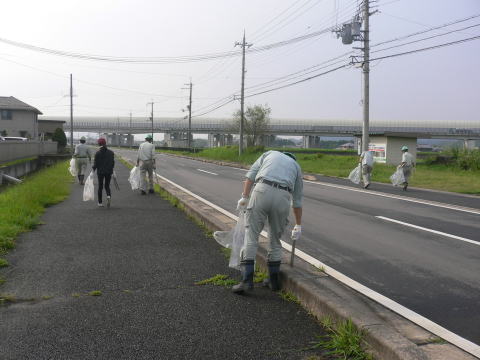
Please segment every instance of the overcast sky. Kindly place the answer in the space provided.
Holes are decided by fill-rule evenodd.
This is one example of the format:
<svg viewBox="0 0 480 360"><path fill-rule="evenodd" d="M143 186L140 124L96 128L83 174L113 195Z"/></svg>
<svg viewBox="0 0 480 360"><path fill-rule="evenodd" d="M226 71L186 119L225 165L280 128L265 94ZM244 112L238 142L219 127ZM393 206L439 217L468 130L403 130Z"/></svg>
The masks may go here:
<svg viewBox="0 0 480 360"><path fill-rule="evenodd" d="M129 57L177 57L240 50L233 45L242 39L243 30L252 49L324 29L351 19L360 1L354 0L249 0L238 1L216 0L61 0L2 1L2 18L0 22L0 38L51 49L87 54ZM0 96L13 96L38 108L46 115L69 115L69 73L74 74L75 115L128 116L131 110L134 117L147 117L149 111L146 104L153 100L155 116L183 117L181 110L188 102L188 91L183 89L191 77L193 84L193 110L206 109L220 99L240 92L241 57L191 63L143 65L80 60L44 54L0 43ZM375 61L371 65L371 118L399 122L405 119L449 121L477 121L480 113L480 39L417 54ZM349 67L292 87L248 98L245 104L269 104L274 118L342 119L362 119L362 77L360 68ZM380 11L371 17L371 44L392 39L471 16L480 14L480 0L378 0L373 8ZM361 44L345 45L330 32L312 39L256 54L247 54L246 94L255 93L249 87L311 67L342 54ZM372 54L372 58L454 41L480 35L480 16L439 30L372 48L376 50L470 26L467 30ZM230 116L240 106L236 101L206 115L210 117ZM302 73L298 80L320 72L306 75Z"/></svg>

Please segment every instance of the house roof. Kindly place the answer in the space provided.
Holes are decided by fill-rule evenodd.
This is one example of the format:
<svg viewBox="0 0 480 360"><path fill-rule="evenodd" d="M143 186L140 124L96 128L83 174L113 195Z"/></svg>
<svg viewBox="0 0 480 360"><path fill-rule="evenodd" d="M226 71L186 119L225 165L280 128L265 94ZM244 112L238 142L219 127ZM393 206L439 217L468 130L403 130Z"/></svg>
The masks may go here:
<svg viewBox="0 0 480 360"><path fill-rule="evenodd" d="M27 104L11 96L9 97L4 97L0 96L0 110L17 110L32 111L36 113L41 115L43 113L34 107Z"/></svg>

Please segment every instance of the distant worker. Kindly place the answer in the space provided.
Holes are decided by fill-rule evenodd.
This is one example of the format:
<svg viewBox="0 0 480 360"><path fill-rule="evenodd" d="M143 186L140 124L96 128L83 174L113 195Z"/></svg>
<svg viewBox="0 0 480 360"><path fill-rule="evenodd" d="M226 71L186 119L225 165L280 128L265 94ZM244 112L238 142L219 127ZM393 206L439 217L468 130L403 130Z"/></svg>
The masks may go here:
<svg viewBox="0 0 480 360"><path fill-rule="evenodd" d="M267 262L269 273L268 283L271 289L275 291L280 290L279 274L282 256L282 247L280 238L288 223L288 219L291 203L296 223L292 233L292 239L296 240L300 239L301 231L303 188L302 171L293 154L274 151L268 151L258 158L247 173L243 188L242 198L238 201L237 210L246 210L246 221L244 245L241 251L241 257L242 279L240 283L232 288L233 292L240 294L253 288L254 263L258 246L258 238L267 220L268 220L270 245Z"/></svg>
<svg viewBox="0 0 480 360"><path fill-rule="evenodd" d="M80 144L77 144L75 147L74 155L78 178L79 184L84 185L84 179L87 166L87 157L89 162L91 163L92 154L91 156L91 150L89 146L85 144L86 138L82 136L80 139Z"/></svg>
<svg viewBox="0 0 480 360"><path fill-rule="evenodd" d="M411 176L413 168L415 167L414 159L412 154L408 152L408 148L405 144L401 149L402 153L402 157L401 164L399 165L403 170L405 181L403 184L403 190L406 191L408 186L410 176Z"/></svg>
<svg viewBox="0 0 480 360"><path fill-rule="evenodd" d="M98 206L103 208L102 195L104 185L107 196L107 207L110 207L111 203L111 197L110 182L112 177L114 166L114 154L111 150L107 149L106 142L107 141L103 138L98 139L98 144L100 148L96 153L94 159L94 163L92 169L97 171L98 183Z"/></svg>
<svg viewBox="0 0 480 360"><path fill-rule="evenodd" d="M140 187L142 195L145 195L147 190L146 177L147 172L149 181L148 188L148 193L154 193L153 172L156 168L155 159L155 147L153 143L153 139L152 135L147 135L145 139L146 141L140 144L138 152L137 164L140 168L141 178L141 182Z"/></svg>
<svg viewBox="0 0 480 360"><path fill-rule="evenodd" d="M370 151L363 151L360 157L359 161L361 165L361 169L363 180L365 190L369 187L370 183L371 175L373 168L374 161L373 157L373 153Z"/></svg>

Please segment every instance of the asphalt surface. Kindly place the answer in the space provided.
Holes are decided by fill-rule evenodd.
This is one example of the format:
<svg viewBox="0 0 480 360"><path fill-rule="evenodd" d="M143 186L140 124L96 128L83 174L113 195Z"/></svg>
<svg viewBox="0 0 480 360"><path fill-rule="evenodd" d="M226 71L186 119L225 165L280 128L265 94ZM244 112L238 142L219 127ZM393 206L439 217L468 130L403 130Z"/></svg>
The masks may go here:
<svg viewBox="0 0 480 360"><path fill-rule="evenodd" d="M467 339L480 345L480 276L480 245L382 220L376 217L381 216L475 241L480 242L480 215L421 203L424 200L480 209L480 198L411 188L407 193L388 185L372 184L371 190L365 191L345 180L326 177L320 177L320 183L305 182L304 213L302 239L296 244L298 248L353 279ZM241 191L245 170L159 154L157 172L194 193L233 213ZM128 151L121 151L127 156L136 156ZM395 196L405 197L412 201L405 201ZM289 242L288 236L284 236L283 240Z"/></svg>
<svg viewBox="0 0 480 360"><path fill-rule="evenodd" d="M74 183L71 196L64 202L48 209L42 218L44 225L17 238L17 248L6 256L11 265L0 272L8 280L0 289L0 293L14 296L15 302L0 307L0 359L303 359L320 354L320 350L305 350L323 331L318 323L297 304L282 299L279 295L261 287L248 296L234 295L228 288L210 285L200 286L194 283L221 273L239 279L239 272L228 268L228 262L217 243L206 235L178 209L156 195L143 196L129 189L127 168L117 162L117 170L121 192L113 190L112 208L98 208L94 202L82 202L82 187ZM101 291L101 296L87 295L92 291Z"/></svg>

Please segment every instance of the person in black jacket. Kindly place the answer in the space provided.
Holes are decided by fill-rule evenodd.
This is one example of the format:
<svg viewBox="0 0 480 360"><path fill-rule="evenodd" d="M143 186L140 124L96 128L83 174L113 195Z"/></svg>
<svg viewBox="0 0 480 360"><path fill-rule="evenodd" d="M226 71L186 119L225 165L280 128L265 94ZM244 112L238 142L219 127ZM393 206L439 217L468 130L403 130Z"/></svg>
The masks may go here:
<svg viewBox="0 0 480 360"><path fill-rule="evenodd" d="M107 207L110 207L111 201L111 196L110 183L113 172L114 164L114 154L111 150L107 149L106 142L107 141L103 138L98 139L98 144L100 148L96 153L94 158L93 171L97 170L98 184L98 206L103 208L102 197L103 188L104 184L107 196Z"/></svg>

